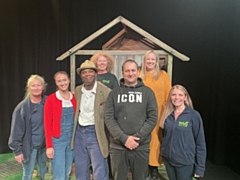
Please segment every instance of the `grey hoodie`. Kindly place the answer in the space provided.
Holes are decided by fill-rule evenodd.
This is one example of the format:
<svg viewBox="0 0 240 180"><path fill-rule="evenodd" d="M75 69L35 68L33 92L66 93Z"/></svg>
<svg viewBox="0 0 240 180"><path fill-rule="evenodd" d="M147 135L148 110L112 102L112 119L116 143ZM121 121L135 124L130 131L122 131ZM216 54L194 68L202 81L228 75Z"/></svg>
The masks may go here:
<svg viewBox="0 0 240 180"><path fill-rule="evenodd" d="M151 137L151 133L156 125L158 116L158 112L156 99L154 94L152 90L143 84L142 79L138 78L137 85L132 87L126 86L124 84L124 79L120 79L120 86L112 90L109 95L106 103L105 116L105 123L110 133L110 147L117 149L126 150L125 143L128 137L131 136L139 137L140 138L139 142L138 140L139 146L136 150L149 149L149 144Z"/></svg>

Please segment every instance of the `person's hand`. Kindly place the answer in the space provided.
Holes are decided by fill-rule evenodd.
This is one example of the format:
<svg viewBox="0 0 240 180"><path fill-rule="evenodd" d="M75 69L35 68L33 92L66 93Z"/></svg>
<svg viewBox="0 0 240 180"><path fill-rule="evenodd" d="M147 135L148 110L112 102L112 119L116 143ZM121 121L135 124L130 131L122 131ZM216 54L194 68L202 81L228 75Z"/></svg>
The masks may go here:
<svg viewBox="0 0 240 180"><path fill-rule="evenodd" d="M141 138L138 138L133 136L129 136L126 142L125 141L125 145L128 149L132 150L136 149L139 145L140 144L135 141L137 141Z"/></svg>
<svg viewBox="0 0 240 180"><path fill-rule="evenodd" d="M23 154L22 154L15 156L15 160L19 163L23 163L22 162L24 159Z"/></svg>
<svg viewBox="0 0 240 180"><path fill-rule="evenodd" d="M54 157L54 149L52 148L47 148L46 153L47 157L51 159L55 158Z"/></svg>

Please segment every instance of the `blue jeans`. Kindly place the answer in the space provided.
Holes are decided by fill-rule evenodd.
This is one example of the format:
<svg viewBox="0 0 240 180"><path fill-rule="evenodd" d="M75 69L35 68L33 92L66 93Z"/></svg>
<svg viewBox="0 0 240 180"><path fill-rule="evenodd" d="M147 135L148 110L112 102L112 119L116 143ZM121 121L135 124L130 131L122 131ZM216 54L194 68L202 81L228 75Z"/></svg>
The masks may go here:
<svg viewBox="0 0 240 180"><path fill-rule="evenodd" d="M25 163L24 162L22 163L23 169L23 175L22 180L32 180L32 176L34 168L36 163L38 164L38 170L42 180L44 180L45 173L47 172L46 159L46 149L44 148L40 149L33 149L30 157L29 162Z"/></svg>
<svg viewBox="0 0 240 180"><path fill-rule="evenodd" d="M95 126L94 125L88 126L82 126L78 125L77 128L75 138L74 148L75 154L75 169L76 179L79 180L90 180L90 164L92 164L94 180L107 180L109 179L109 175L108 164L107 158L104 158L99 147L99 145L96 136L95 130Z"/></svg>
<svg viewBox="0 0 240 180"><path fill-rule="evenodd" d="M71 143L73 127L73 119L74 115L72 106L71 108L64 108L62 109L61 128L61 133L60 138L52 138L54 151L54 157L55 158L51 159L53 175L53 180L69 180L73 161L74 153L74 152L71 148Z"/></svg>
<svg viewBox="0 0 240 180"><path fill-rule="evenodd" d="M176 166L172 166L169 162L165 160L164 162L166 169L169 179L170 180L192 180L194 168L194 165L189 165L177 167Z"/></svg>

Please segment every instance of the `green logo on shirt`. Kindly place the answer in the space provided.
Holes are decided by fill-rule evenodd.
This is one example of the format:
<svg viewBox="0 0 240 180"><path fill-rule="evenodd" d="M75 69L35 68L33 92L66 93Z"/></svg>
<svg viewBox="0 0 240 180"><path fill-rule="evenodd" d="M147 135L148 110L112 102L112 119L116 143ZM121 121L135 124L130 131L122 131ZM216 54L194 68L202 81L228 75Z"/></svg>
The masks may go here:
<svg viewBox="0 0 240 180"><path fill-rule="evenodd" d="M188 127L189 122L187 121L185 122L179 122L179 126L186 127Z"/></svg>
<svg viewBox="0 0 240 180"><path fill-rule="evenodd" d="M110 83L110 80L104 80L101 82L108 84Z"/></svg>

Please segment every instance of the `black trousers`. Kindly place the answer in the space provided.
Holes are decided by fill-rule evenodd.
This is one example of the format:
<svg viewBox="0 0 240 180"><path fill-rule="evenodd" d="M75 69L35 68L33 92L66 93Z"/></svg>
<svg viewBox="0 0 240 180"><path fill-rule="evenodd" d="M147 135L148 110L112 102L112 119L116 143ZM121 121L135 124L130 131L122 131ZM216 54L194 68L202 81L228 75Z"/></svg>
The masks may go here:
<svg viewBox="0 0 240 180"><path fill-rule="evenodd" d="M129 171L131 171L133 180L145 180L148 176L148 172L149 154L149 150L126 150L110 149L111 168L113 177L114 177L114 180L127 180L127 176Z"/></svg>

